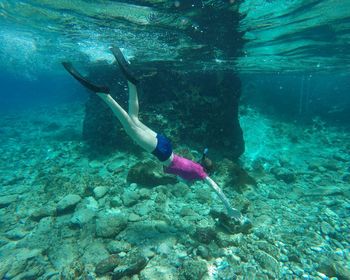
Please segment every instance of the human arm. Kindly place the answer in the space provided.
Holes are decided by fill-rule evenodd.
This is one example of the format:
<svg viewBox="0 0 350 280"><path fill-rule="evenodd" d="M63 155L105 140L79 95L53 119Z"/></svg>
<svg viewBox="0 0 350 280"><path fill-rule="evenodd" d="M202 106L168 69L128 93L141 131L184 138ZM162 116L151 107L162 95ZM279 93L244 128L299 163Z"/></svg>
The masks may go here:
<svg viewBox="0 0 350 280"><path fill-rule="evenodd" d="M217 194L227 210L228 215L229 217L242 222L243 217L239 211L231 206L227 198L216 182L211 179L204 170L201 165L188 159L179 156L174 154L173 160L169 166L164 167L164 171L165 173L177 175L186 180L205 180L209 185Z"/></svg>
<svg viewBox="0 0 350 280"><path fill-rule="evenodd" d="M234 219L241 221L243 217L241 213L236 209L231 206L227 198L221 189L214 180L207 176L205 179L205 180L210 186L216 192L220 199L223 203L226 209L229 216Z"/></svg>

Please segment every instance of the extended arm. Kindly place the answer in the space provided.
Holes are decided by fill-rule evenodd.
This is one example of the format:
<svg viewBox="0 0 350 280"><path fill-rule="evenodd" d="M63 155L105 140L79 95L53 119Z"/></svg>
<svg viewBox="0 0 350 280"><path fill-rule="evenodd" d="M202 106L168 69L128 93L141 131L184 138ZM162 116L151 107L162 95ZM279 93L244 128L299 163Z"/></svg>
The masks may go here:
<svg viewBox="0 0 350 280"><path fill-rule="evenodd" d="M231 206L227 198L216 182L212 180L208 175L205 179L206 181L212 188L217 194L225 206L230 217L241 221L243 217L241 213L236 209Z"/></svg>

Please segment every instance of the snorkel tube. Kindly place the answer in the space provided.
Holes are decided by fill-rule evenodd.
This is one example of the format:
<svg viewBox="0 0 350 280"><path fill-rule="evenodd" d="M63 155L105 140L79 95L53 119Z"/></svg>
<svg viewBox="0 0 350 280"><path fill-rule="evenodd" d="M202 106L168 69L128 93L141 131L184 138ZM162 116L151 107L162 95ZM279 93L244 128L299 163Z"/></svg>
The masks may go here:
<svg viewBox="0 0 350 280"><path fill-rule="evenodd" d="M212 173L214 169L214 165L212 161L212 160L209 159L207 155L208 153L208 148L205 148L203 152L201 160L199 162L203 167L207 173Z"/></svg>

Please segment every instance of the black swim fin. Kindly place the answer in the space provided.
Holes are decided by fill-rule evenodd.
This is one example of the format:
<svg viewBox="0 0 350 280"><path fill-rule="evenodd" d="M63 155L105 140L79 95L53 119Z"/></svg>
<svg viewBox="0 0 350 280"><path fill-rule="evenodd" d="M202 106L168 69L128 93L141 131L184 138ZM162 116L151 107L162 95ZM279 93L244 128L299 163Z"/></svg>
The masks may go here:
<svg viewBox="0 0 350 280"><path fill-rule="evenodd" d="M114 55L121 70L124 75L128 81L135 85L137 85L141 82L131 70L129 64L125 58L121 51L118 47L112 46L110 49L113 54Z"/></svg>
<svg viewBox="0 0 350 280"><path fill-rule="evenodd" d="M70 62L62 62L63 67L78 81L85 87L92 91L92 92L99 93L104 93L108 94L110 91L110 89L109 88L105 86L101 86L93 84L80 74L73 66Z"/></svg>

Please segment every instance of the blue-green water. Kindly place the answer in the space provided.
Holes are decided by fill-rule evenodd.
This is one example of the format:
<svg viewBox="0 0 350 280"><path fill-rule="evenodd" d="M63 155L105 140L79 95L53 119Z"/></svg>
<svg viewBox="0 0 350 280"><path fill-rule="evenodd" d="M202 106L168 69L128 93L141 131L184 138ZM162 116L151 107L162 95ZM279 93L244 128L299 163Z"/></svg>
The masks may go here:
<svg viewBox="0 0 350 280"><path fill-rule="evenodd" d="M350 279L350 133L349 129L350 113L350 0L257 0L235 1L198 0L58 1L48 0L0 1L0 279L195 279ZM227 218L223 203L205 181L189 182L166 176L159 161L137 146L125 133L118 121L97 97L86 90L65 71L60 62L70 61L92 81L110 86L117 101L127 109L127 84L109 48L119 46L135 71L144 77L140 94L140 119L152 128L171 137L175 152L196 161L201 158L202 150L207 146L214 165L210 175L218 184L232 205L251 221L252 229ZM236 119L242 127L245 151L239 148L240 137Z"/></svg>

